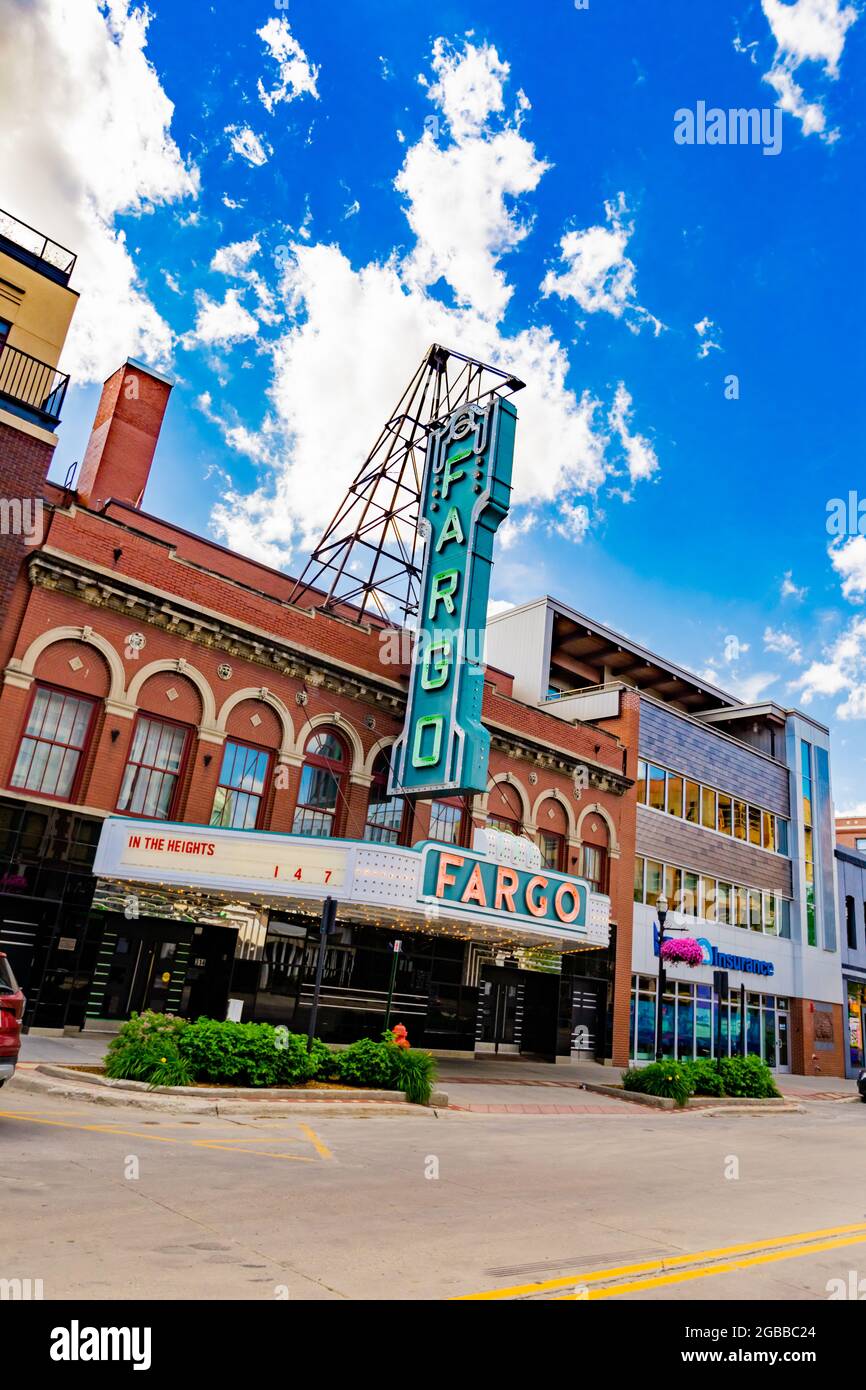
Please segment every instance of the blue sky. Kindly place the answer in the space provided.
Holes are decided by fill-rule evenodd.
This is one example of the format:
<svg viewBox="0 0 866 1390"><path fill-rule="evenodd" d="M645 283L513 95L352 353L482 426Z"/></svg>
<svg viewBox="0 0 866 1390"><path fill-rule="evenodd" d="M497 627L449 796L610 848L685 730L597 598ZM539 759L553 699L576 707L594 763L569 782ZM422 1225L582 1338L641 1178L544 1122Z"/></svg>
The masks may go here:
<svg viewBox="0 0 866 1390"><path fill-rule="evenodd" d="M79 250L82 301L66 367L74 374L53 475L81 456L101 381L129 352L171 370L176 382L146 508L296 571L430 340L509 365L523 377L512 524L500 539L492 592L499 603L551 592L745 697L797 704L833 727L838 808L866 806L866 535L828 536L827 502L866 489L864 473L864 18L862 0L714 0L593 0L581 11L569 0L534 5L476 0L426 7L403 1L182 4L151 0L149 20L127 0L16 0L42 91L58 92L28 131L30 174L14 175L1 203ZM706 107L776 109L783 143L775 156L752 144L676 144L675 111ZM12 84L9 111L24 103Z"/></svg>

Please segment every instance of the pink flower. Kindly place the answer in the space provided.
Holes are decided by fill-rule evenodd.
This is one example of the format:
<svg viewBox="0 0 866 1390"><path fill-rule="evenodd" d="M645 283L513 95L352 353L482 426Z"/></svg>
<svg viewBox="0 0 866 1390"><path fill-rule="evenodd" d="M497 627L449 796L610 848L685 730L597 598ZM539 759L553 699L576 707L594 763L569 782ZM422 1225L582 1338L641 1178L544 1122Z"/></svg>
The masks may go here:
<svg viewBox="0 0 866 1390"><path fill-rule="evenodd" d="M664 962L674 964L682 963L694 968L704 963L704 952L698 941L693 938L670 939L663 943L661 950L661 957Z"/></svg>

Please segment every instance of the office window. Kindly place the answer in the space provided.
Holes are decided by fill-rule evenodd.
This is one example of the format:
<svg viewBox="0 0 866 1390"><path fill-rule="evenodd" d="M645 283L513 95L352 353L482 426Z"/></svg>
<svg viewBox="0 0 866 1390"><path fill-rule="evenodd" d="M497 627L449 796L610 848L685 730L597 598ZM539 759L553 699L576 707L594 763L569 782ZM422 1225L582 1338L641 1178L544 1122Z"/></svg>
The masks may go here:
<svg viewBox="0 0 866 1390"><path fill-rule="evenodd" d="M11 786L67 800L72 792L91 721L94 705L91 700L38 686L33 699L22 736L11 781Z"/></svg>
<svg viewBox="0 0 866 1390"><path fill-rule="evenodd" d="M669 774L667 781L667 809L669 814L679 817L683 817L684 793L684 779L680 776Z"/></svg>
<svg viewBox="0 0 866 1390"><path fill-rule="evenodd" d="M700 881L701 900L699 915L708 921L716 921L716 904L717 896L716 881L703 875Z"/></svg>
<svg viewBox="0 0 866 1390"><path fill-rule="evenodd" d="M728 835L732 835L733 825L733 809L732 798L719 792L718 799L717 827L720 832Z"/></svg>
<svg viewBox="0 0 866 1390"><path fill-rule="evenodd" d="M634 894L634 900L637 904L645 902L644 889L645 861L643 857L636 856L635 861Z"/></svg>
<svg viewBox="0 0 866 1390"><path fill-rule="evenodd" d="M666 776L664 771L657 767L650 765L648 769L648 804L655 809L664 810L665 806L665 790Z"/></svg>
<svg viewBox="0 0 866 1390"><path fill-rule="evenodd" d="M375 760L365 822L364 839L369 842L395 845L400 843L406 807L405 799L400 796L389 796L387 790L390 768L389 753L382 749Z"/></svg>
<svg viewBox="0 0 866 1390"><path fill-rule="evenodd" d="M687 821L697 824L700 818L700 787L696 782L686 781L685 788L685 817Z"/></svg>
<svg viewBox="0 0 866 1390"><path fill-rule="evenodd" d="M763 849L769 850L773 850L775 846L774 817L771 812L761 811L761 844Z"/></svg>
<svg viewBox="0 0 866 1390"><path fill-rule="evenodd" d="M711 788L703 787L701 793L701 824L706 828L715 829L717 820L716 801L716 792Z"/></svg>
<svg viewBox="0 0 866 1390"><path fill-rule="evenodd" d="M748 809L748 840L750 844L761 847L761 813L758 808L751 806Z"/></svg>
<svg viewBox="0 0 866 1390"><path fill-rule="evenodd" d="M307 743L298 797L293 820L293 833L317 837L329 837L335 833L339 806L344 795L343 786L348 765L347 750L341 738L331 730L313 732Z"/></svg>
<svg viewBox="0 0 866 1390"><path fill-rule="evenodd" d="M663 867L660 862L647 859L646 864L646 902L654 907L657 900L662 893Z"/></svg>
<svg viewBox="0 0 866 1390"><path fill-rule="evenodd" d="M732 885L719 881L717 889L717 898L716 921L727 924L731 923L732 901Z"/></svg>
<svg viewBox="0 0 866 1390"><path fill-rule="evenodd" d="M734 820L734 835L736 839L743 841L747 840L747 832L748 810L746 804L735 799L733 816Z"/></svg>
<svg viewBox="0 0 866 1390"><path fill-rule="evenodd" d="M643 760L639 760L638 765L636 789L637 787L637 799L639 804L646 804L647 800L647 765Z"/></svg>
<svg viewBox="0 0 866 1390"><path fill-rule="evenodd" d="M775 817L775 849L778 854L789 855L789 843L788 822L780 817Z"/></svg>
<svg viewBox="0 0 866 1390"><path fill-rule="evenodd" d="M845 900L846 912L847 944L852 951L857 949L856 919L855 910L855 901L853 896L848 895Z"/></svg>
<svg viewBox="0 0 866 1390"><path fill-rule="evenodd" d="M749 890L749 925L752 931L762 931L763 926L762 919L762 894L755 890Z"/></svg>
<svg viewBox="0 0 866 1390"><path fill-rule="evenodd" d="M683 875L681 869L667 864L664 870L664 894L671 910L682 910Z"/></svg>
<svg viewBox="0 0 866 1390"><path fill-rule="evenodd" d="M683 875L683 887L682 910L685 914L692 916L698 916L698 893L699 875L686 870Z"/></svg>
<svg viewBox="0 0 866 1390"><path fill-rule="evenodd" d="M734 925L743 928L748 928L749 924L749 912L748 895L747 890L739 886L735 887Z"/></svg>
<svg viewBox="0 0 866 1390"><path fill-rule="evenodd" d="M143 715L138 719L122 781L117 810L147 818L170 819L174 806L180 773L189 730L176 724Z"/></svg>
<svg viewBox="0 0 866 1390"><path fill-rule="evenodd" d="M271 756L264 750L229 740L224 747L219 778L210 820L211 825L241 829L253 829L259 824Z"/></svg>
<svg viewBox="0 0 866 1390"><path fill-rule="evenodd" d="M763 895L763 906L764 930L770 934L776 934L777 926L776 895L772 893L765 892Z"/></svg>

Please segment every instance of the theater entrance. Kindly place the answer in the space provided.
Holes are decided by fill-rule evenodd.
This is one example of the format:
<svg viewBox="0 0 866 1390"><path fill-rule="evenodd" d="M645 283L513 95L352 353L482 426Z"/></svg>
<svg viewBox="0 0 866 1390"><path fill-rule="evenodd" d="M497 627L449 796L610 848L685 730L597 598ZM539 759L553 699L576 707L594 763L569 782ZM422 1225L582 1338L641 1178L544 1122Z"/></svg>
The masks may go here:
<svg viewBox="0 0 866 1390"><path fill-rule="evenodd" d="M504 966L484 966L480 974L477 1028L475 1051L479 1054L517 1057L521 1055L553 1061L556 1055L559 988L560 980L558 974L525 970Z"/></svg>

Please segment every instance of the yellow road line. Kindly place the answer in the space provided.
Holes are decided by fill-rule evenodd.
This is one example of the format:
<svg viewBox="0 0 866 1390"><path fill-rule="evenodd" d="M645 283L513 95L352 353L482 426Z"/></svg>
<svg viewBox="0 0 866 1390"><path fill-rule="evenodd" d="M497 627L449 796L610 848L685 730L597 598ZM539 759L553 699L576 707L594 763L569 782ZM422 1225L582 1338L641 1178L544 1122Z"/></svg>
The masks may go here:
<svg viewBox="0 0 866 1390"><path fill-rule="evenodd" d="M324 1142L310 1127L303 1123L299 1123L299 1127L301 1131L313 1146L319 1156L324 1159L329 1160L334 1158L333 1154Z"/></svg>
<svg viewBox="0 0 866 1390"><path fill-rule="evenodd" d="M866 1240L866 1223L857 1223L767 1239L758 1242L744 1243L676 1256L667 1256L654 1260L506 1288L459 1296L458 1301L482 1301L520 1297L619 1278L632 1274L652 1274L673 1270L676 1266L695 1265L703 1261L718 1260L731 1255L744 1255L776 1250L783 1246L801 1245L809 1240L816 1241L826 1238L856 1234L857 1238Z"/></svg>
<svg viewBox="0 0 866 1390"><path fill-rule="evenodd" d="M772 1263L866 1242L866 1233L856 1236L798 1246L695 1269L685 1270L648 1279L613 1285L608 1288L590 1290L585 1296L585 1302L620 1296L624 1294L729 1273L763 1264ZM581 1295L561 1295L556 1301L580 1299Z"/></svg>
<svg viewBox="0 0 866 1390"><path fill-rule="evenodd" d="M161 1135L156 1135L101 1125L83 1125L48 1119L19 1116L12 1112L0 1111L0 1117L31 1123L80 1131L128 1137L143 1141L177 1145L185 1147L221 1149L230 1152L247 1152L256 1156L276 1158L306 1163L315 1162L312 1158L300 1155L280 1154L250 1148L245 1150L232 1144L222 1144L215 1141L187 1139Z"/></svg>

